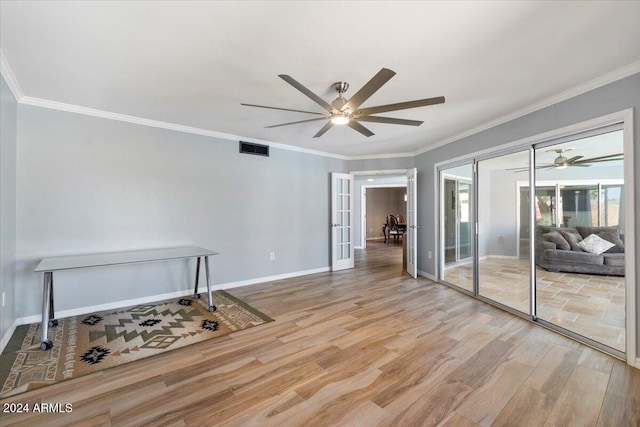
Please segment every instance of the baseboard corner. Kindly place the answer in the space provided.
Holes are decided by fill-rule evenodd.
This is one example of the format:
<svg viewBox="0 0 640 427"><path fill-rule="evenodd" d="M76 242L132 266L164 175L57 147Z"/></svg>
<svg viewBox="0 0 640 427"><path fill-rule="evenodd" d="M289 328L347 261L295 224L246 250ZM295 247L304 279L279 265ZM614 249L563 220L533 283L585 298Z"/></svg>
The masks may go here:
<svg viewBox="0 0 640 427"><path fill-rule="evenodd" d="M13 323L9 328L0 341L0 354L3 352L6 346L13 335L13 332L14 334L16 328L21 324L19 321L21 319L15 319Z"/></svg>

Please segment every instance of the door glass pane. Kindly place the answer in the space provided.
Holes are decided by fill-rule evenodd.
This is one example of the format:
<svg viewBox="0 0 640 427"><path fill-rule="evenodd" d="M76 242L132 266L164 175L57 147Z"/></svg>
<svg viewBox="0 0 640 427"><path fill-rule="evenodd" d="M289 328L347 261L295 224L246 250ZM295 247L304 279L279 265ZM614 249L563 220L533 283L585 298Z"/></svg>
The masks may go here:
<svg viewBox="0 0 640 427"><path fill-rule="evenodd" d="M441 280L442 280L473 292L473 214L472 210L473 204L473 188L472 184L473 170L472 164L460 166L441 170L441 188L442 200L441 219L442 241L441 246L443 250L441 257L444 261L444 266L441 270Z"/></svg>
<svg viewBox="0 0 640 427"><path fill-rule="evenodd" d="M625 282L623 189L624 185L622 130L536 149L536 193L541 211L548 205L558 210L557 218L550 220L542 214L536 222L536 309L538 318L546 321L620 351L625 351ZM613 247L585 246L584 240L593 235L597 236ZM558 197L557 206L552 197ZM543 198L541 193L547 194L548 199Z"/></svg>
<svg viewBox="0 0 640 427"><path fill-rule="evenodd" d="M530 281L529 250L520 250L529 246L528 222L529 210L528 170L529 150L478 161L478 294L524 313L530 314ZM525 224L519 223L524 218Z"/></svg>

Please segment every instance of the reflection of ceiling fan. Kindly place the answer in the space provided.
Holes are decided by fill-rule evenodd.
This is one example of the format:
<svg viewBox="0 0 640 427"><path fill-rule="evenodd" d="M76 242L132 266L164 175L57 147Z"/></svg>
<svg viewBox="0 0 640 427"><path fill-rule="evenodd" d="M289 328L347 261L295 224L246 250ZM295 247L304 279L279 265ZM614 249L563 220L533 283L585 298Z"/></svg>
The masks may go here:
<svg viewBox="0 0 640 427"><path fill-rule="evenodd" d="M375 134L359 122L372 122L402 125L419 126L424 122L420 121L377 116L371 116L374 114L439 104L446 102L443 96L438 97L365 108L359 108L364 102L394 76L396 72L383 68L357 92L348 100L342 97L349 87L347 82L339 82L332 84L338 93L338 97L329 104L324 100L288 75L278 75L284 80L322 107L325 111L323 113L243 103L241 105L247 106L305 113L319 115L323 117L269 126L266 128L271 128L316 121L327 120L327 122L313 137L320 137L335 125L346 125L368 137Z"/></svg>
<svg viewBox="0 0 640 427"><path fill-rule="evenodd" d="M585 156L575 156L567 159L562 153L573 150L573 148L565 148L563 149L558 149L546 150L549 152L556 152L558 155L552 164L537 164L536 169L563 169L570 166L585 167L589 167L593 163L606 162L608 161L623 160L623 153L602 156L585 159L582 158ZM505 169L508 170L512 170L518 172L527 171L529 167L522 167L518 168Z"/></svg>

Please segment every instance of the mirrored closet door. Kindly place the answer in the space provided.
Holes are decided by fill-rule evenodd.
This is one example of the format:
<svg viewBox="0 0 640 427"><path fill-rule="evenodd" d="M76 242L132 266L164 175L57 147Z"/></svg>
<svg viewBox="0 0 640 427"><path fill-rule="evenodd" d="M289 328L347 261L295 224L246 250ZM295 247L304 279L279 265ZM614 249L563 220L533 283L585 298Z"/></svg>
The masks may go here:
<svg viewBox="0 0 640 427"><path fill-rule="evenodd" d="M442 265L440 269L441 275L440 279L463 289L473 292L473 226L474 222L473 217L473 164L467 164L442 170L440 174L441 198L441 237L442 251L441 255Z"/></svg>

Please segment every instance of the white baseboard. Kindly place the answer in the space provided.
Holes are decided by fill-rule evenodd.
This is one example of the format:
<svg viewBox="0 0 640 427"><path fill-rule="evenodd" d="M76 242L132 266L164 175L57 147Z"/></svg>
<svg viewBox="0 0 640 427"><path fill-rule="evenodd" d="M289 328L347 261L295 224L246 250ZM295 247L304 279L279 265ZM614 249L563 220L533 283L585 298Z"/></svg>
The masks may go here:
<svg viewBox="0 0 640 427"><path fill-rule="evenodd" d="M92 306L78 308L60 311L56 311L56 318L63 318L96 312L109 310L136 305L149 303L193 294L193 288L174 292L154 295L135 299L125 300ZM251 279L215 285L212 285L212 290L229 289L251 285L319 273L330 271L330 266L319 268ZM27 316L16 319L5 335L0 341L0 353L2 352L13 334L17 326L40 322L42 319L42 314ZM206 286L200 288L201 292L206 292Z"/></svg>
<svg viewBox="0 0 640 427"><path fill-rule="evenodd" d="M435 282L438 282L437 277L433 275L424 271L420 270L418 270L418 274L421 276L425 277Z"/></svg>
<svg viewBox="0 0 640 427"><path fill-rule="evenodd" d="M20 319L16 319L11 326L7 331L0 341L0 353L2 353L16 329L21 323L18 323Z"/></svg>
<svg viewBox="0 0 640 427"><path fill-rule="evenodd" d="M636 358L635 368L640 369L640 358Z"/></svg>
<svg viewBox="0 0 640 427"><path fill-rule="evenodd" d="M490 259L507 259L516 260L521 259L517 256L501 255L488 255L477 258L480 261Z"/></svg>

